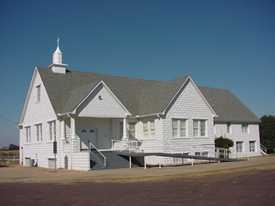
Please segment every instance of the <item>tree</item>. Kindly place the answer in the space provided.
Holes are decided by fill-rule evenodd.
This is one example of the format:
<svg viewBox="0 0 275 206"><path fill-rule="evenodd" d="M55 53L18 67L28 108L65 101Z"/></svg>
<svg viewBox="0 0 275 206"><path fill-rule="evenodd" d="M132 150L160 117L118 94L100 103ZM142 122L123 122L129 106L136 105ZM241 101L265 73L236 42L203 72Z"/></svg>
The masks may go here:
<svg viewBox="0 0 275 206"><path fill-rule="evenodd" d="M222 136L220 137L215 140L215 147L229 149L231 147L233 147L234 143L231 139L225 138L223 138Z"/></svg>
<svg viewBox="0 0 275 206"><path fill-rule="evenodd" d="M17 145L11 144L9 146L9 150L19 150L19 147Z"/></svg>
<svg viewBox="0 0 275 206"><path fill-rule="evenodd" d="M261 116L260 131L260 136L261 144L262 144L267 148L267 152L270 153L275 152L275 117L270 115L269 116L265 115L262 118Z"/></svg>

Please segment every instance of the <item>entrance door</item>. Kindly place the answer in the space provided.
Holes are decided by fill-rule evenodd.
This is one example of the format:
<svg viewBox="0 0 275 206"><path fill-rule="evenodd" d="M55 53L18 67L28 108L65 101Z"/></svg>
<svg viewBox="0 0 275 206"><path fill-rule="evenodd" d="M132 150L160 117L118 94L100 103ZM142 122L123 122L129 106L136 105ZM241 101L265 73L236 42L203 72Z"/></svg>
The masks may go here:
<svg viewBox="0 0 275 206"><path fill-rule="evenodd" d="M81 149L89 149L89 144L91 143L97 147L97 130L94 128L83 128L81 131Z"/></svg>

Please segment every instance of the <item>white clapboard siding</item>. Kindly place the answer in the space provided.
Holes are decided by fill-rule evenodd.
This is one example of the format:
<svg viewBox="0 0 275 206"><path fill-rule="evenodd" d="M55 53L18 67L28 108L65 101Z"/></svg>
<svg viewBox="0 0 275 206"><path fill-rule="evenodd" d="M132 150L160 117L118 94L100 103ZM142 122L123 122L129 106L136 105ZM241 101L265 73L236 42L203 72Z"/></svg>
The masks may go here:
<svg viewBox="0 0 275 206"><path fill-rule="evenodd" d="M48 158L54 158L53 152L53 148L52 143L49 139L49 134L48 121L56 120L56 116L47 94L46 90L41 80L40 76L38 72L34 72L34 75L32 85L30 89L29 98L25 109L25 113L21 123L22 125L22 129L20 133L20 152L23 163L25 166L25 158L30 158L35 160L38 159L38 166L43 167L48 167ZM37 124L42 124L42 141L37 141L36 127L34 126ZM25 127L31 126L31 141L26 143L26 131ZM41 91L40 96L41 94L40 102L37 102L36 95L37 95L36 90L36 85L40 85Z"/></svg>
<svg viewBox="0 0 275 206"><path fill-rule="evenodd" d="M230 133L227 133L227 124L217 123L215 125L215 136L218 137L222 136L233 140L234 142L234 146L230 149L231 153L230 155L232 158L239 157L245 157L256 156L261 155L260 148L259 128L259 124L248 124L248 132L249 133L245 134L242 133L241 124L231 124L230 127ZM243 152L239 153L236 152L236 142L238 141L242 141L243 143ZM255 152L250 152L249 149L249 141L255 141L256 145L256 147Z"/></svg>
<svg viewBox="0 0 275 206"><path fill-rule="evenodd" d="M81 152L73 153L72 160L72 169L75 170L82 170L86 171L90 170L90 155L89 151L83 151Z"/></svg>
<svg viewBox="0 0 275 206"><path fill-rule="evenodd" d="M213 114L208 106L200 94L197 90L192 82L189 82L167 113L166 117L162 121L163 124L164 148L167 152L188 152L191 154L198 152L208 151L210 156L214 155L214 146L213 123ZM174 118L187 119L187 134L186 138L182 138L176 139L172 137L172 119ZM193 137L193 119L203 119L207 120L207 133L205 137Z"/></svg>
<svg viewBox="0 0 275 206"><path fill-rule="evenodd" d="M81 117L125 117L126 112L122 107L122 106L108 90L104 85L93 97L94 98L89 98L85 101L90 101L79 113L80 118Z"/></svg>

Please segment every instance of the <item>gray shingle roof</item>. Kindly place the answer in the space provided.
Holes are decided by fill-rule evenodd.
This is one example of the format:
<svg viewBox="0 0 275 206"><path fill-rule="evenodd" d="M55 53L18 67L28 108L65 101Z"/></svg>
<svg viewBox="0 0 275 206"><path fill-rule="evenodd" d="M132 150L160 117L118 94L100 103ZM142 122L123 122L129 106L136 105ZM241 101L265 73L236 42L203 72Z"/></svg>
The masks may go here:
<svg viewBox="0 0 275 206"><path fill-rule="evenodd" d="M48 69L39 68L38 71L39 72L53 106L56 113L62 113L71 112L80 103L82 99L86 97L96 84L103 80L107 84L122 103L133 115L142 115L162 112L179 89L187 77L172 81L166 81L148 80L133 78L123 77L87 72L70 71L65 74L57 74ZM226 90L206 88L207 87L200 87L201 90L210 104L218 115L217 121L234 122L258 122L258 118L230 92Z"/></svg>
<svg viewBox="0 0 275 206"><path fill-rule="evenodd" d="M234 94L227 90L223 89L212 88L204 87L199 87L201 91L204 95L209 103L218 115L218 117L214 120L217 122L225 122L238 123L243 122L252 123L256 123L260 122L260 121L257 116L246 107Z"/></svg>

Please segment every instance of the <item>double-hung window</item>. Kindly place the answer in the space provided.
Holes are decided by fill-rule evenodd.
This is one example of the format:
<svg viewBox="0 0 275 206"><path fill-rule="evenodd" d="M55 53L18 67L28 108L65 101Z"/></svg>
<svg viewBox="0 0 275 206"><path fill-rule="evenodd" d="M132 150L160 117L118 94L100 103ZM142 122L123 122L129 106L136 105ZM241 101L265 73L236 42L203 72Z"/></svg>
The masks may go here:
<svg viewBox="0 0 275 206"><path fill-rule="evenodd" d="M155 136L155 121L153 120L149 120L151 121L144 121L143 124L143 130L144 136L145 138L149 137L150 138L154 138Z"/></svg>
<svg viewBox="0 0 275 206"><path fill-rule="evenodd" d="M186 132L187 134L186 130L187 132L186 127L186 120L185 119L181 119L179 120L180 128L180 137L186 137Z"/></svg>
<svg viewBox="0 0 275 206"><path fill-rule="evenodd" d="M144 137L148 137L148 122L143 122L143 127Z"/></svg>
<svg viewBox="0 0 275 206"><path fill-rule="evenodd" d="M178 135L178 123L176 119L173 119L172 122L172 135L173 137L177 137Z"/></svg>
<svg viewBox="0 0 275 206"><path fill-rule="evenodd" d="M56 121L50 121L49 123L48 121L49 129L49 140L51 141L55 141L56 139Z"/></svg>
<svg viewBox="0 0 275 206"><path fill-rule="evenodd" d="M200 137L205 137L206 135L206 120L193 120L193 136L197 137L202 136Z"/></svg>
<svg viewBox="0 0 275 206"><path fill-rule="evenodd" d="M193 120L193 136L199 136L199 120Z"/></svg>
<svg viewBox="0 0 275 206"><path fill-rule="evenodd" d="M42 124L37 124L35 125L36 129L37 141L38 142L42 141Z"/></svg>
<svg viewBox="0 0 275 206"><path fill-rule="evenodd" d="M249 151L251 152L255 152L255 141L249 141Z"/></svg>
<svg viewBox="0 0 275 206"><path fill-rule="evenodd" d="M236 144L236 152L240 153L243 152L243 142L241 141L237 141Z"/></svg>
<svg viewBox="0 0 275 206"><path fill-rule="evenodd" d="M175 138L182 137L186 137L187 129L186 122L188 121L185 119L172 119L172 136Z"/></svg>
<svg viewBox="0 0 275 206"><path fill-rule="evenodd" d="M25 127L26 137L26 142L29 143L31 142L31 127L29 126L27 127Z"/></svg>
<svg viewBox="0 0 275 206"><path fill-rule="evenodd" d="M129 137L131 138L135 138L135 123L129 123Z"/></svg>
<svg viewBox="0 0 275 206"><path fill-rule="evenodd" d="M200 120L200 136L204 136L202 137L206 136L206 120Z"/></svg>
<svg viewBox="0 0 275 206"><path fill-rule="evenodd" d="M153 120L151 121L150 122L150 133L151 137L154 137L155 135L155 121Z"/></svg>

